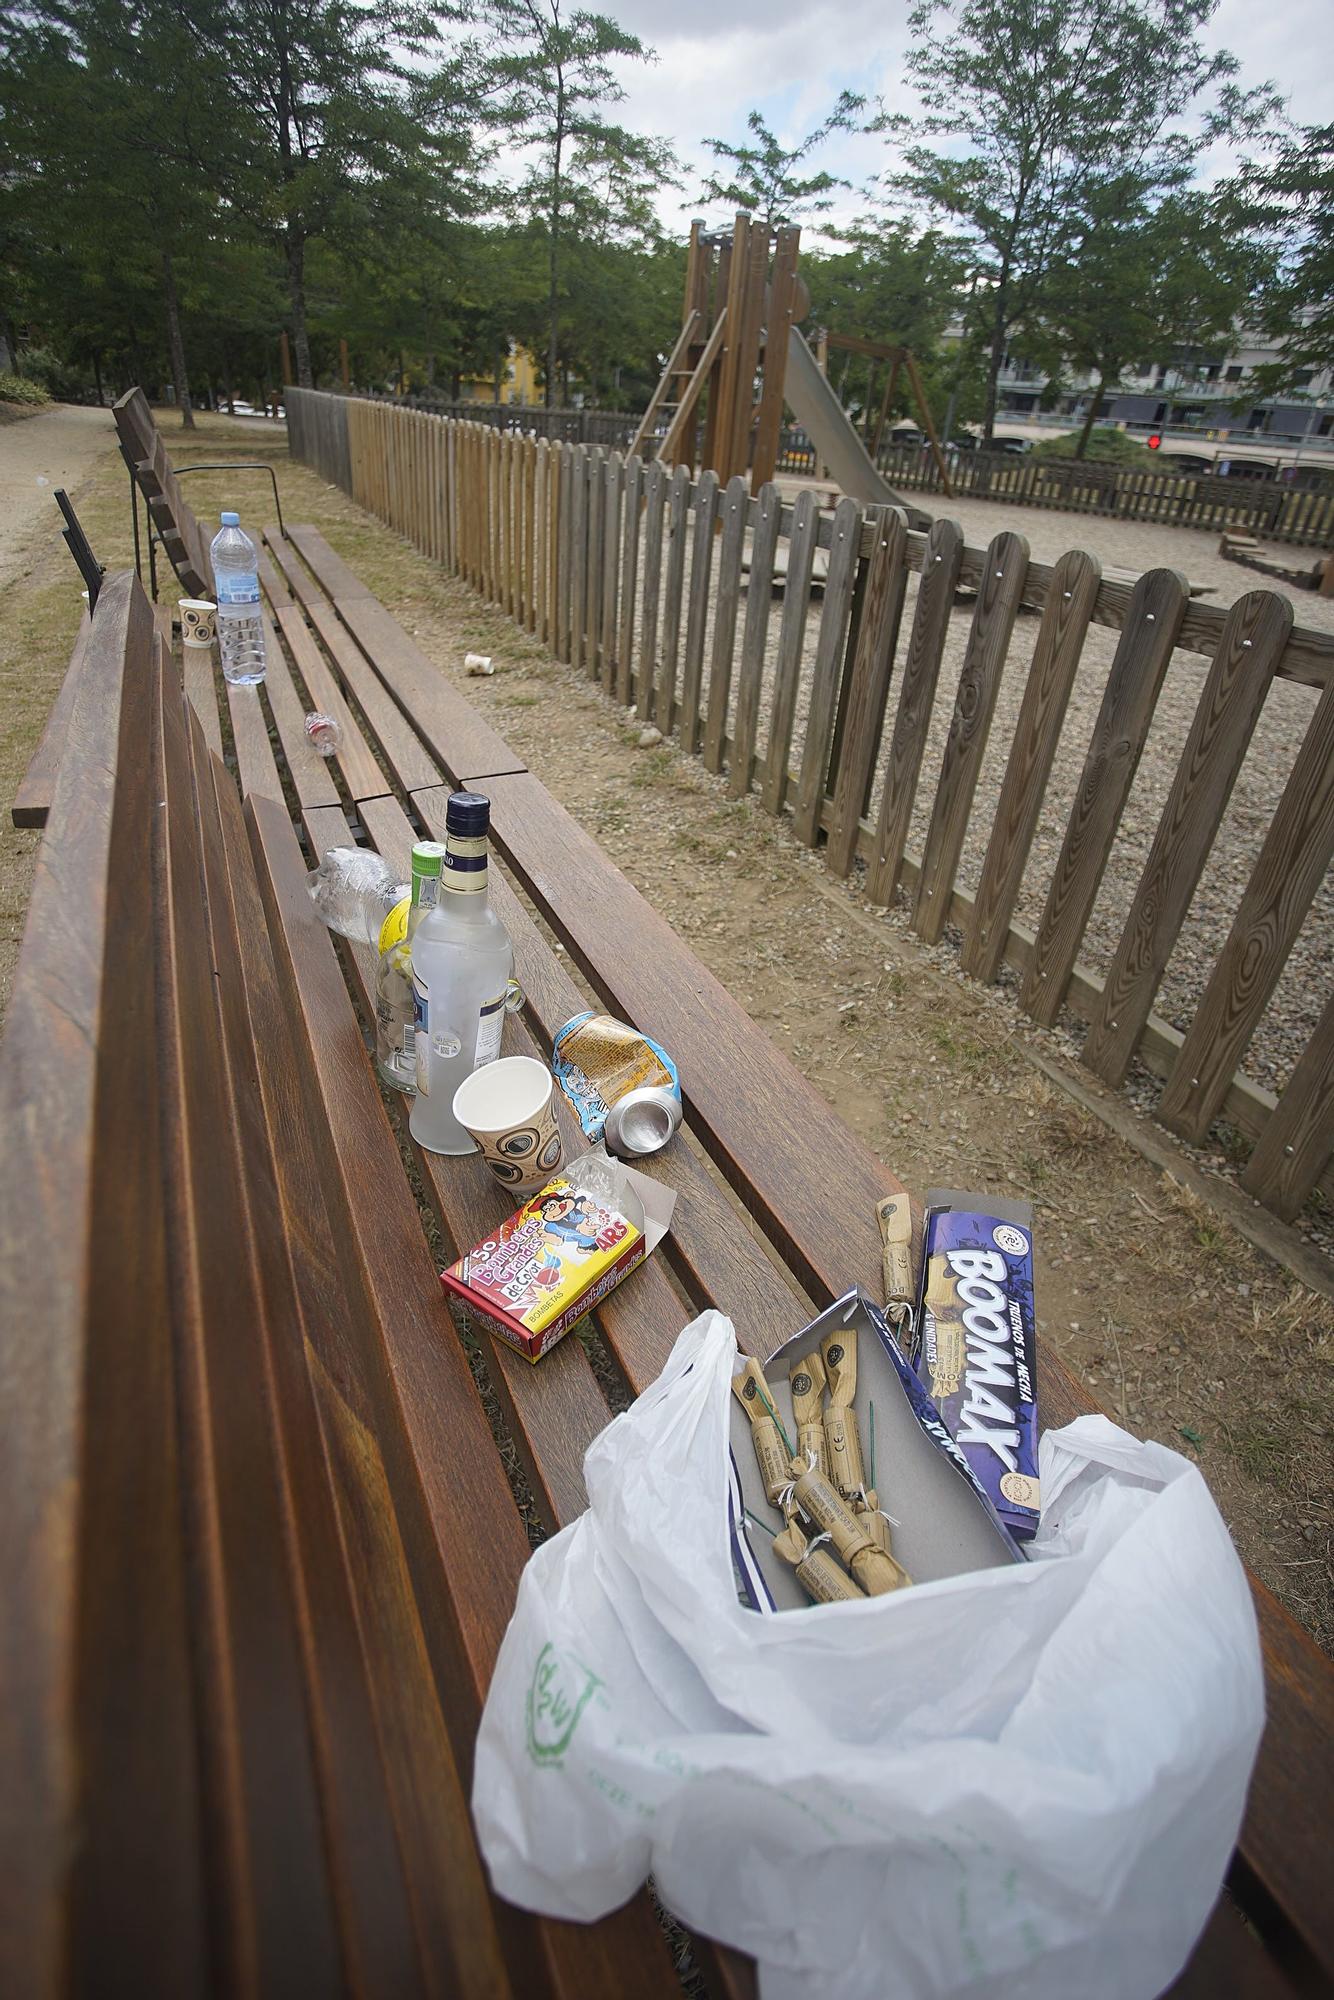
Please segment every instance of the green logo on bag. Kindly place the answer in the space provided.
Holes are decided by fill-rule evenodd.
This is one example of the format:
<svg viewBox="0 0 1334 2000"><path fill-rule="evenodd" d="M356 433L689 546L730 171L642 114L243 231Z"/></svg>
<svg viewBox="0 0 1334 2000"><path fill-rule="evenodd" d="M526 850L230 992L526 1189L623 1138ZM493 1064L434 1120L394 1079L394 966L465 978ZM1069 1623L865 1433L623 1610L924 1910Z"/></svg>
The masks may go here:
<svg viewBox="0 0 1334 2000"><path fill-rule="evenodd" d="M559 1764L569 1746L582 1715L595 1689L601 1684L599 1678L568 1655L561 1655L548 1641L540 1651L526 1700L527 1744L530 1757L539 1765Z"/></svg>

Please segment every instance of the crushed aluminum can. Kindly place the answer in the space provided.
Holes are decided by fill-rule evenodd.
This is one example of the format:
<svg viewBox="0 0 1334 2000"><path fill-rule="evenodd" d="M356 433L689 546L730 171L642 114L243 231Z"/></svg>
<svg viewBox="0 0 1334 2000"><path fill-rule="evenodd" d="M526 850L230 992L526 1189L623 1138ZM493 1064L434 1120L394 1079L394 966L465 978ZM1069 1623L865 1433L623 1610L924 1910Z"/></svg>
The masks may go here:
<svg viewBox="0 0 1334 2000"><path fill-rule="evenodd" d="M659 1150L674 1136L681 1122L682 1106L679 1095L668 1088L650 1086L630 1091L609 1107L604 1128L605 1143L610 1151L621 1156L643 1157Z"/></svg>
<svg viewBox="0 0 1334 2000"><path fill-rule="evenodd" d="M666 1146L680 1125L682 1110L679 1075L675 1062L656 1041L617 1019L590 1010L573 1017L554 1036L552 1067L559 1084L575 1111L585 1136L593 1143L604 1137L609 1149L626 1157L643 1157Z"/></svg>

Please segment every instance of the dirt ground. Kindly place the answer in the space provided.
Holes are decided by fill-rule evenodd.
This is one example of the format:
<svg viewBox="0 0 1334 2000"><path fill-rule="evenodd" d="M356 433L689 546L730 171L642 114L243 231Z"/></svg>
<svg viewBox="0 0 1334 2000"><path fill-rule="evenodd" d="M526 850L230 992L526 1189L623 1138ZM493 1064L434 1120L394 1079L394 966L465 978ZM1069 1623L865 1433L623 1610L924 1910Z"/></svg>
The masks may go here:
<svg viewBox="0 0 1334 2000"><path fill-rule="evenodd" d="M728 802L722 785L669 744L637 749L638 727L588 682L303 468L279 464L288 517L314 520L451 678L455 679L865 1141L916 1191L940 1184L1023 1195L1035 1203L1039 1337L1085 1379L1113 1417L1198 1461L1247 1562L1327 1648L1334 1642L1334 1447L1332 1443L1334 1308L1249 1245L1231 1226L1077 1105L1035 1063L1063 1063L1059 1040L1025 1027L1003 995L963 981L946 950L926 952L886 913L872 910L752 802ZM38 561L24 587L0 591L0 647L8 648L6 707L19 687L23 719L4 736L6 797L23 766L15 744L35 735L61 675L76 621L77 585L60 548ZM83 495L103 559L124 561L129 541L121 473L102 468ZM209 419L180 455L281 455L271 430L260 453L253 429ZM32 837L4 834L4 907L18 917L31 865ZM461 660L470 649L493 654L495 677L465 680ZM196 507L226 503L225 479L195 482Z"/></svg>
<svg viewBox="0 0 1334 2000"><path fill-rule="evenodd" d="M53 498L55 490L63 487L75 498L88 472L115 446L107 411L70 405L57 405L19 422L6 423L0 431L0 588L23 569L30 549L44 547L60 530L61 520Z"/></svg>

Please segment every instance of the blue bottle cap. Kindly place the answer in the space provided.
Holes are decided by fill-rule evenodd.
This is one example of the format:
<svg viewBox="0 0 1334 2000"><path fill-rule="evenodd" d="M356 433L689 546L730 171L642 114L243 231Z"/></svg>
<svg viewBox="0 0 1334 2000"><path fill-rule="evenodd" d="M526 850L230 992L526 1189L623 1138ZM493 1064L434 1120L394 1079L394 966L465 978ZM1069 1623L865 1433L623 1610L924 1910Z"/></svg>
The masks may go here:
<svg viewBox="0 0 1334 2000"><path fill-rule="evenodd" d="M223 511L220 516L221 525L225 527L232 526L232 527L239 526L239 513L228 511Z"/></svg>
<svg viewBox="0 0 1334 2000"><path fill-rule="evenodd" d="M446 804L446 832L463 837L476 837L485 835L489 827L490 800L484 796L460 790L450 796Z"/></svg>

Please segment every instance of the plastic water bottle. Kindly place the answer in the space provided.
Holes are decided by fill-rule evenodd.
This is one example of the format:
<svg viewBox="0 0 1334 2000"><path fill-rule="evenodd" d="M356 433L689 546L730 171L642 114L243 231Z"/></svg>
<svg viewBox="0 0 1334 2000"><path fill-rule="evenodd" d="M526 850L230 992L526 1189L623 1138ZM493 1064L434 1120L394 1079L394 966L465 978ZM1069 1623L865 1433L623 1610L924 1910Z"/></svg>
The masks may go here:
<svg viewBox="0 0 1334 2000"><path fill-rule="evenodd" d="M233 684L254 684L264 679L266 665L255 545L240 527L238 513L225 511L220 516L221 526L210 547L214 576L219 644L225 679Z"/></svg>
<svg viewBox="0 0 1334 2000"><path fill-rule="evenodd" d="M401 883L392 867L376 851L360 848L336 848L326 851L319 865L307 875L307 887L317 913L330 929L357 942L377 945L387 916L410 895L409 885Z"/></svg>

